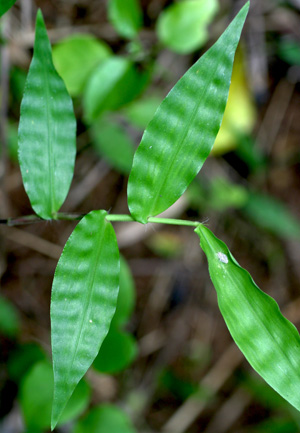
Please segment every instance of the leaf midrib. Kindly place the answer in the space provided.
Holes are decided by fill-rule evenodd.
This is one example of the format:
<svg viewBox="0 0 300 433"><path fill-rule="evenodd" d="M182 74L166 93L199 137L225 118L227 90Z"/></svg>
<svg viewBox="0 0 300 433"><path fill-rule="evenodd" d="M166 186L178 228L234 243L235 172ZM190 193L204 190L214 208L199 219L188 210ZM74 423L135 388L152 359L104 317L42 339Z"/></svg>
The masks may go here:
<svg viewBox="0 0 300 433"><path fill-rule="evenodd" d="M47 68L44 68L45 60L47 56L44 53L42 49L41 52L44 60L42 63L43 67L43 71L45 83L46 103L46 112L47 134L47 139L48 165L48 176L49 180L48 185L49 185L50 207L50 218L56 211L55 207L54 186L54 172L53 167L54 169L53 144L50 135L51 135L51 131L50 108L49 109L50 102L50 95L49 76Z"/></svg>
<svg viewBox="0 0 300 433"><path fill-rule="evenodd" d="M73 368L75 358L77 357L78 346L81 339L83 329L85 320L86 320L87 312L89 309L92 297L94 290L94 284L96 273L96 264L99 259L102 247L102 241L105 234L105 225L103 230L99 229L99 234L94 259L92 262L92 272L90 273L87 285L88 291L87 289L87 294L84 306L83 311L81 322L78 335L76 339L75 348L70 366L69 373L69 379ZM102 224L99 224L100 229ZM105 224L105 221L102 222Z"/></svg>

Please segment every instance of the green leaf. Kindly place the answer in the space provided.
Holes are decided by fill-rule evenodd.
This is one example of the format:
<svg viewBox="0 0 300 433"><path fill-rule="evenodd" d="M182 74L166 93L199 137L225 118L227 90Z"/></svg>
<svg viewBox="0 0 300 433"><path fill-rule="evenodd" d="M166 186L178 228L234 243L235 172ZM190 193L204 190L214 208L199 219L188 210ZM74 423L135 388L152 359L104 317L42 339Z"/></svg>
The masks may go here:
<svg viewBox="0 0 300 433"><path fill-rule="evenodd" d="M113 323L118 326L124 325L130 317L133 311L135 303L135 289L134 282L129 266L125 260L121 255L120 260L120 285L118 297L116 310L115 314L113 318Z"/></svg>
<svg viewBox="0 0 300 433"><path fill-rule="evenodd" d="M234 56L249 6L248 2L227 29L211 49L201 57L179 81L163 101L148 126L144 134L140 145L135 154L128 184L128 203L131 214L139 222L146 223L148 217L157 215L172 205L183 193L201 168L211 149L220 127L227 100Z"/></svg>
<svg viewBox="0 0 300 433"><path fill-rule="evenodd" d="M0 334L9 337L16 337L19 332L20 328L20 322L19 318L18 313L13 304L8 300L0 295Z"/></svg>
<svg viewBox="0 0 300 433"><path fill-rule="evenodd" d="M76 124L71 99L66 90L64 83L57 73L52 62L51 48L41 11L38 11L36 22L36 33L33 56L28 75L24 95L21 106L21 115L19 127L19 160L24 186L34 210L41 218L48 219L55 218L57 212L66 198L73 176L76 148L75 138L76 134Z"/></svg>
<svg viewBox="0 0 300 433"><path fill-rule="evenodd" d="M6 13L14 4L17 1L15 0L1 0L0 5L0 17Z"/></svg>
<svg viewBox="0 0 300 433"><path fill-rule="evenodd" d="M17 383L21 380L24 375L32 368L32 366L38 362L46 359L46 355L40 346L34 343L27 343L17 347L10 355L7 364L7 368L10 378Z"/></svg>
<svg viewBox="0 0 300 433"><path fill-rule="evenodd" d="M72 35L62 40L56 45L53 48L53 62L59 74L63 79L69 92L73 96L77 96L81 94L88 79L94 68L104 60L111 56L112 53L110 47L103 42L88 34L75 34L77 35Z"/></svg>
<svg viewBox="0 0 300 433"><path fill-rule="evenodd" d="M134 152L134 145L130 137L124 128L116 123L107 118L101 119L101 118L93 124L91 130L93 141L92 143L96 151L114 168L120 172L127 175L129 174L132 164Z"/></svg>
<svg viewBox="0 0 300 433"><path fill-rule="evenodd" d="M269 296L260 290L246 270L240 267L224 243L215 237L213 233L203 225L199 225L195 231L200 236L200 245L207 257L211 279L217 292L220 311L234 340L253 368L261 375L264 380L292 405L300 411L300 396L299 392L300 378L299 366L300 362L300 337L296 328L282 315L276 302Z"/></svg>
<svg viewBox="0 0 300 433"><path fill-rule="evenodd" d="M21 385L20 390L19 399L26 426L31 429L44 429L50 427L53 392L53 371L51 365L48 361L42 361L34 365L34 366L25 377ZM85 381L81 381L68 403L63 412L60 420L60 424L66 423L80 415L87 408L90 398L90 388Z"/></svg>
<svg viewBox="0 0 300 433"><path fill-rule="evenodd" d="M187 0L181 2L175 3L170 6L161 13L157 22L157 33L159 38L164 45L175 52L182 54L187 54L201 47L208 39L207 27L219 9L219 5L217 0Z"/></svg>
<svg viewBox="0 0 300 433"><path fill-rule="evenodd" d="M134 101L129 105L124 108L124 113L131 123L137 127L142 129L142 130L146 128L148 124L154 116L155 112L162 101L162 98L157 95L150 95L150 94L141 99Z"/></svg>
<svg viewBox="0 0 300 433"><path fill-rule="evenodd" d="M135 38L142 25L142 12L141 7L138 0L108 0L108 16L109 20L119 35L129 39Z"/></svg>
<svg viewBox="0 0 300 433"><path fill-rule="evenodd" d="M119 282L119 253L115 234L112 226L105 218L107 214L105 211L92 211L81 220L69 238L56 268L53 285L51 303L51 328L54 380L54 397L52 413L52 428L54 428L63 409L79 381L93 362L108 331L116 308Z"/></svg>
<svg viewBox="0 0 300 433"><path fill-rule="evenodd" d="M125 413L115 406L110 405L106 404L95 408L89 412L87 416L83 419L78 422L74 429L73 433L109 433L107 432L116 433L136 433L136 431L131 424L131 422Z"/></svg>
<svg viewBox="0 0 300 433"><path fill-rule="evenodd" d="M91 122L101 115L105 110L115 110L133 100L143 89L149 77L149 72L139 72L132 62L126 58L114 56L104 61L95 69L86 86L84 94L84 105L85 117L88 122Z"/></svg>
<svg viewBox="0 0 300 433"><path fill-rule="evenodd" d="M129 268L124 258L121 255L120 260L120 286L116 310L115 314L113 318L109 332L105 339L93 364L93 367L97 370L103 373L116 374L125 368L133 361L137 354L137 346L136 341L133 336L120 329L127 322L131 315L135 304L135 291L134 282Z"/></svg>
<svg viewBox="0 0 300 433"><path fill-rule="evenodd" d="M260 227L269 231L277 236L295 240L295 239L300 240L300 222L289 210L285 204L278 200L268 195L255 192L251 192L245 206L242 210L252 221Z"/></svg>
<svg viewBox="0 0 300 433"><path fill-rule="evenodd" d="M99 353L94 361L93 366L95 369L102 373L111 374L115 374L128 367L135 358L137 354L137 344L135 338L130 334L120 330L113 326L112 326L100 349Z"/></svg>

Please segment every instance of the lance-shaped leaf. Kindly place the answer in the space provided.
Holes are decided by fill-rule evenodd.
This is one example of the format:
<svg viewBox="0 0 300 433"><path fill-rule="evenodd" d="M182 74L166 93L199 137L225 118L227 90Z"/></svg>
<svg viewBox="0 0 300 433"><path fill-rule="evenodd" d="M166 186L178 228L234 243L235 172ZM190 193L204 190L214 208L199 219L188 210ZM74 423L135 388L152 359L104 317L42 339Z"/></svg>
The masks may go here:
<svg viewBox="0 0 300 433"><path fill-rule="evenodd" d="M248 2L212 48L201 57L178 82L160 105L144 134L141 142L135 154L128 184L128 203L131 214L139 222L146 223L149 216L155 216L168 208L183 194L187 187L200 170L212 147L217 134L220 127L227 100L235 52L249 7Z"/></svg>
<svg viewBox="0 0 300 433"><path fill-rule="evenodd" d="M14 4L17 1L15 0L1 0L0 5L0 17L6 13Z"/></svg>
<svg viewBox="0 0 300 433"><path fill-rule="evenodd" d="M56 269L53 284L51 303L51 331L54 377L54 397L52 413L52 428L54 428L63 410L75 387L92 363L96 356L104 339L108 332L112 318L116 308L119 283L119 253L116 238L112 225L105 220L106 211L92 211L80 221L67 242Z"/></svg>
<svg viewBox="0 0 300 433"><path fill-rule="evenodd" d="M200 245L207 257L211 279L217 292L219 308L233 338L238 346L254 369L262 376L265 381L293 406L300 410L300 395L299 391L300 383L300 337L296 328L281 313L275 300L260 290L251 277L249 273L238 264L224 243L215 237L213 233L203 225L199 225L195 231L200 236Z"/></svg>
<svg viewBox="0 0 300 433"><path fill-rule="evenodd" d="M24 186L34 210L41 218L50 219L54 217L66 198L73 177L76 148L75 138L76 134L76 123L71 99L67 92L64 83L55 70L52 60L51 48L41 11L38 11L36 22L36 33L33 58L30 66L21 107L21 115L19 127L19 160Z"/></svg>

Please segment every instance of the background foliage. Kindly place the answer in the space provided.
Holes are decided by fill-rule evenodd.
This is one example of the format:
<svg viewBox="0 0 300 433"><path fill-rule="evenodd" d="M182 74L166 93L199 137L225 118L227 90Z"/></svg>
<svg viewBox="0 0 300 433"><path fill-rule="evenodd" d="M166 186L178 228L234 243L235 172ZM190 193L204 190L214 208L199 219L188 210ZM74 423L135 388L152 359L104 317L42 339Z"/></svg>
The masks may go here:
<svg viewBox="0 0 300 433"><path fill-rule="evenodd" d="M99 356L70 405L57 431L83 432L88 431L148 432L171 431L207 432L299 432L299 415L254 374L234 346L217 308L215 294L207 273L206 264L193 231L186 228L149 228L116 225L119 246L130 267L121 261L123 298L119 298L118 311ZM118 213L127 213L126 197L127 175L131 166L133 150L161 100L184 72L218 37L240 6L238 2L172 1L130 1L129 15L123 13L121 1L37 2L19 0L10 12L1 19L1 217L25 215L32 212L22 184L16 157L16 131L25 79L32 53L34 16L37 8L41 6L53 47L54 63L72 96L77 120L77 158L74 178L65 208L80 213L102 208ZM235 256L266 292L275 297L289 318L297 325L299 321L299 190L299 69L300 59L299 36L299 7L292 1L252 0L251 10L235 64L230 97L224 121L210 158L185 194L170 212L175 217L205 220L230 247ZM53 383L49 363L49 304L52 275L63 245L74 227L74 223L60 222L18 228L6 227L1 230L1 296L0 301L1 363L0 386L1 390L0 431L48 432ZM200 31L176 41L179 27L184 34L186 24L185 16L190 30L195 26ZM198 25L193 21L198 12L204 18ZM110 142L118 143L117 152Z"/></svg>

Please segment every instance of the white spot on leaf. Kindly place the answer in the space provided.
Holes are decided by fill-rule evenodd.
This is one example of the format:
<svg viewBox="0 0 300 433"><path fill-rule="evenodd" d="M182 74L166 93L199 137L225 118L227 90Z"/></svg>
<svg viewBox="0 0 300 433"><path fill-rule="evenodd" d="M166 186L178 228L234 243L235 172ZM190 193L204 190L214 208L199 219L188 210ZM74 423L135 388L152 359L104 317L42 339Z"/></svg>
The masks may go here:
<svg viewBox="0 0 300 433"><path fill-rule="evenodd" d="M221 252L219 252L218 251L217 256L220 262L227 264L228 263L228 259L227 255Z"/></svg>

